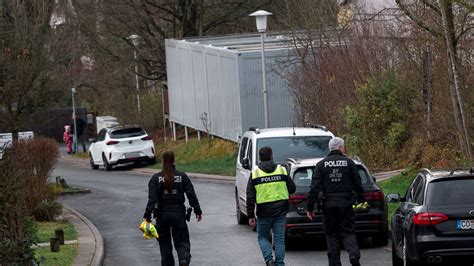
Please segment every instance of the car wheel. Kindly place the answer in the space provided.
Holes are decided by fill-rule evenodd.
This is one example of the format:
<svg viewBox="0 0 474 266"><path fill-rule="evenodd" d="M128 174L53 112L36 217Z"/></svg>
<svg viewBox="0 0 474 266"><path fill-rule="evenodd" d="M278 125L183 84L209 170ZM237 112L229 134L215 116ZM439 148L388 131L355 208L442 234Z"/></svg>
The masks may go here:
<svg viewBox="0 0 474 266"><path fill-rule="evenodd" d="M91 154L89 155L90 159L90 165L92 170L96 170L100 167L99 166L95 164L93 158Z"/></svg>
<svg viewBox="0 0 474 266"><path fill-rule="evenodd" d="M383 231L373 236L372 237L372 241L373 245L378 246L385 246L389 243L388 242L389 237L387 231Z"/></svg>
<svg viewBox="0 0 474 266"><path fill-rule="evenodd" d="M112 167L108 162L104 154L102 156L104 168L105 168L105 171L111 171L112 169Z"/></svg>
<svg viewBox="0 0 474 266"><path fill-rule="evenodd" d="M408 255L407 247L406 242L407 244L406 238L404 235L402 246L402 251L403 259L402 257L403 266L413 266L417 264L409 258Z"/></svg>
<svg viewBox="0 0 474 266"><path fill-rule="evenodd" d="M248 219L246 215L241 212L237 192L236 193L236 211L237 223L241 225L248 224Z"/></svg>
<svg viewBox="0 0 474 266"><path fill-rule="evenodd" d="M403 260L397 255L395 245L396 245L392 240L392 245L391 243L392 249L392 265L395 266L403 266Z"/></svg>
<svg viewBox="0 0 474 266"><path fill-rule="evenodd" d="M149 165L153 165L156 164L156 158L155 157L149 160Z"/></svg>

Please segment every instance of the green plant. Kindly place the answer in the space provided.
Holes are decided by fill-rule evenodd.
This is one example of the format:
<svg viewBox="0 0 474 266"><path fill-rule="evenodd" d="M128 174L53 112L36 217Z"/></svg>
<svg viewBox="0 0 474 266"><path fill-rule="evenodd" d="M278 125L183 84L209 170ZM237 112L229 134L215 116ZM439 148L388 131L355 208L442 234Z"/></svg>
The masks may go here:
<svg viewBox="0 0 474 266"><path fill-rule="evenodd" d="M62 213L62 205L59 203L55 201L44 201L37 205L32 211L33 217L34 215L35 220L40 221L53 221L56 216Z"/></svg>
<svg viewBox="0 0 474 266"><path fill-rule="evenodd" d="M409 186L413 180L416 174L416 170L412 167L408 167L405 171L389 179L377 183L384 193L386 195L394 193L394 194L399 193L403 198ZM397 203L388 203L388 221L390 221L392 216L396 209L400 205Z"/></svg>
<svg viewBox="0 0 474 266"><path fill-rule="evenodd" d="M399 159L398 152L404 148L404 144L411 137L410 127L410 123L414 121L414 115L416 108L415 100L416 92L412 87L405 86L403 77L398 77L391 71L384 71L378 79L373 79L363 84L357 84L357 94L358 100L357 104L346 107L345 113L348 131L345 136L350 147L353 152L367 159L368 164L373 168L378 169L391 165Z"/></svg>

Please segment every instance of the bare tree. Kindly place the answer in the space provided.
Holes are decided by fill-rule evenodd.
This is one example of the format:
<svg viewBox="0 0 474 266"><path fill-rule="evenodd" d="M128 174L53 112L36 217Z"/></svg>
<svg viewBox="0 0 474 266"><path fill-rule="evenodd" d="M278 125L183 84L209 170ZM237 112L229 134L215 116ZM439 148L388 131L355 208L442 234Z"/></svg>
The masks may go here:
<svg viewBox="0 0 474 266"><path fill-rule="evenodd" d="M465 112L463 106L464 101L461 77L459 70L460 63L459 60L459 52L458 47L463 38L474 29L474 20L471 18L474 13L474 4L461 0L426 0L408 4L403 0L395 0L398 6L416 25L430 33L434 38L443 38L445 42L445 47L448 58L448 72L450 79L450 83L451 99L454 119L459 137L460 146L470 161L472 161L471 144ZM423 18L426 13L430 14L431 21Z"/></svg>
<svg viewBox="0 0 474 266"><path fill-rule="evenodd" d="M65 73L71 66L71 62L68 57L69 53L64 51L69 48L63 38L61 28L53 29L51 22L55 7L55 0L21 1L4 0L0 2L0 37L0 105L5 113L2 123L6 129L12 132L15 140L18 132L23 127L27 117L38 109L49 106L57 101L62 95L55 81L57 73Z"/></svg>

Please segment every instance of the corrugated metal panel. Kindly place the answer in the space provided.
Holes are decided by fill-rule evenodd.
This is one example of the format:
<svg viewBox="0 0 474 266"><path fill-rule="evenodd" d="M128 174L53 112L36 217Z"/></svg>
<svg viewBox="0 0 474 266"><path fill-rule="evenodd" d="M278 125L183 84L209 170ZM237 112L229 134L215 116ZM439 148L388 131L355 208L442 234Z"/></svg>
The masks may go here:
<svg viewBox="0 0 474 266"><path fill-rule="evenodd" d="M204 124L200 117L205 113L209 115L209 103L206 73L206 55L203 49L199 49L194 47L192 48L193 64L193 77L194 83L195 113L196 119L194 128L205 132Z"/></svg>
<svg viewBox="0 0 474 266"><path fill-rule="evenodd" d="M245 131L249 127L256 126L264 128L264 115L262 85L261 52L243 52L241 55L240 75L241 85L241 99L242 121L242 127ZM285 79L277 73L274 69L279 68L279 64L278 60L285 56L281 50L271 50L265 52L267 80L268 106L269 112L269 127L276 127L292 126L295 115L292 98L289 87Z"/></svg>
<svg viewBox="0 0 474 266"><path fill-rule="evenodd" d="M169 103L169 120L182 124L183 122L183 115L181 99L181 79L179 63L179 58L178 49L174 41L166 40L166 46L167 76Z"/></svg>
<svg viewBox="0 0 474 266"><path fill-rule="evenodd" d="M191 50L187 47L179 47L179 61L180 67L181 93L181 97L182 113L183 115L182 119L182 124L196 126L195 102L195 98L194 96L195 92L193 74L193 67L191 54Z"/></svg>
<svg viewBox="0 0 474 266"><path fill-rule="evenodd" d="M240 118L239 87L237 53L229 50L173 40L167 40L166 45L168 81L170 104L170 121L204 131L204 124L200 117L203 113L207 113L208 121L210 125L210 133L220 137L235 141L237 134L241 131Z"/></svg>
<svg viewBox="0 0 474 266"><path fill-rule="evenodd" d="M221 109L219 113L220 117L220 121L225 129L224 135L226 139L237 140L237 135L242 132L240 122L241 113L240 106L238 70L237 58L235 57L220 56L221 95L220 100Z"/></svg>

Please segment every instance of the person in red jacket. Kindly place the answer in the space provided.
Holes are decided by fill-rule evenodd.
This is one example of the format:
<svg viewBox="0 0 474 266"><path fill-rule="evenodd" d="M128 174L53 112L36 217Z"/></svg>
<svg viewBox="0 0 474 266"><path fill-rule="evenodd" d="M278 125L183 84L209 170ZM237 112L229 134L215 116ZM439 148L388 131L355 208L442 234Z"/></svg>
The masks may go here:
<svg viewBox="0 0 474 266"><path fill-rule="evenodd" d="M71 129L69 125L65 125L67 126L64 126L63 140L66 144L66 149L68 154L71 154L72 151L73 137L71 133Z"/></svg>

